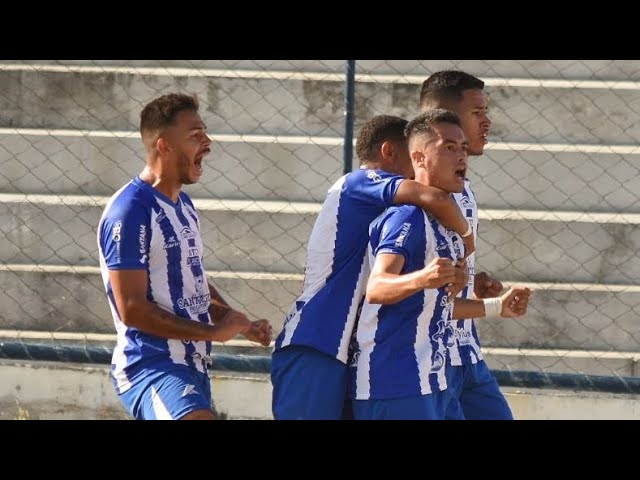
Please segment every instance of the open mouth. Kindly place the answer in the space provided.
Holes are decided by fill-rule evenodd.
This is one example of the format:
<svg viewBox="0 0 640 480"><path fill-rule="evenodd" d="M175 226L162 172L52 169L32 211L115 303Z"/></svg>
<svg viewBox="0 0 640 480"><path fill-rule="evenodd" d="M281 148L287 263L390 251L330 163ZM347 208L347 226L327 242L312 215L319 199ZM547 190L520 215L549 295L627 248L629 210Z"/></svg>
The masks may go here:
<svg viewBox="0 0 640 480"><path fill-rule="evenodd" d="M466 167L458 167L455 172L456 178L457 178L463 181L466 179Z"/></svg>

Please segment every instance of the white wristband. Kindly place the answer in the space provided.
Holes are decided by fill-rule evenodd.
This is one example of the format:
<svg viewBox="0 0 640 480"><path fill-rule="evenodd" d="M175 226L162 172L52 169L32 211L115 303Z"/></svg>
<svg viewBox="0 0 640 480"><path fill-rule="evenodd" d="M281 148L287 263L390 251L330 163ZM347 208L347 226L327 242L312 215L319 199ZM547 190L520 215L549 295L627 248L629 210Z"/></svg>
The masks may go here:
<svg viewBox="0 0 640 480"><path fill-rule="evenodd" d="M483 299L485 310L485 318L495 318L501 316L502 308L502 300L499 296L495 298L487 298Z"/></svg>
<svg viewBox="0 0 640 480"><path fill-rule="evenodd" d="M470 224L467 230L464 234L461 235L462 238L466 238L470 236L470 235L474 232Z"/></svg>

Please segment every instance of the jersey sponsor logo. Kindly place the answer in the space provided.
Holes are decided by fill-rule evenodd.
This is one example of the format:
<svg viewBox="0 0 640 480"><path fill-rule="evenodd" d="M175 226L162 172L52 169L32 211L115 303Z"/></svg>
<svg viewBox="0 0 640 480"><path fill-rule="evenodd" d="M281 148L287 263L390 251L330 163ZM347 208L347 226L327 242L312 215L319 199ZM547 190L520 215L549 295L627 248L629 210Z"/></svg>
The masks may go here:
<svg viewBox="0 0 640 480"><path fill-rule="evenodd" d="M142 224L139 229L139 251L141 254L145 254L147 250L146 247L146 238L147 232L146 225Z"/></svg>
<svg viewBox="0 0 640 480"><path fill-rule="evenodd" d="M165 250L173 248L180 246L180 241L174 236L170 236L168 240L166 242L163 247Z"/></svg>
<svg viewBox="0 0 640 480"><path fill-rule="evenodd" d="M197 257L188 257L187 260L187 265L190 267L197 267L201 265L201 261L199 257L195 256Z"/></svg>
<svg viewBox="0 0 640 480"><path fill-rule="evenodd" d="M210 294L208 293L185 297L178 299L177 304L179 308L187 311L190 315L195 316L203 314L207 312L210 304Z"/></svg>
<svg viewBox="0 0 640 480"><path fill-rule="evenodd" d="M402 247L407 236L411 228L411 224L409 223L404 223L401 229L401 231L397 239L396 238L395 246L398 247Z"/></svg>
<svg viewBox="0 0 640 480"><path fill-rule="evenodd" d="M141 264L145 264L148 258L148 256L147 254L143 254L141 258L139 260Z"/></svg>
<svg viewBox="0 0 640 480"><path fill-rule="evenodd" d="M379 174L372 170L371 170L367 172L367 178L377 183L382 181L382 177Z"/></svg>
<svg viewBox="0 0 640 480"><path fill-rule="evenodd" d="M112 231L112 240L115 242L120 242L121 240L121 236L122 222L118 221L114 223Z"/></svg>
<svg viewBox="0 0 640 480"><path fill-rule="evenodd" d="M454 337L457 342L459 346L466 346L471 344L473 340L472 332L463 328L455 328L453 334L454 332Z"/></svg>
<svg viewBox="0 0 640 480"><path fill-rule="evenodd" d="M113 225L112 234L112 239L115 244L115 262L120 264L121 260L121 238L122 222L118 221Z"/></svg>

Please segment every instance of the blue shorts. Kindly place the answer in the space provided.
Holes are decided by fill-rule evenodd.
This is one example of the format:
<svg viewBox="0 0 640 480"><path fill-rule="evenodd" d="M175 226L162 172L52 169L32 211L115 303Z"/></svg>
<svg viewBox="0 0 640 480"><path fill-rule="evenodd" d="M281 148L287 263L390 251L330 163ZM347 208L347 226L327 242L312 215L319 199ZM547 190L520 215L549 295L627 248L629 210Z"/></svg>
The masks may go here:
<svg viewBox="0 0 640 480"><path fill-rule="evenodd" d="M349 414L345 412L345 408L350 408L350 403L346 400L349 380L349 369L345 364L333 357L308 347L291 345L281 349L274 351L272 355L271 379L273 387L272 408L274 419L279 420L337 420L349 418Z"/></svg>
<svg viewBox="0 0 640 480"><path fill-rule="evenodd" d="M210 380L207 375L187 366L177 365L174 368L158 375L156 371L149 371L149 375L118 396L131 416L138 420L177 420L196 410L206 409L213 411Z"/></svg>
<svg viewBox="0 0 640 480"><path fill-rule="evenodd" d="M468 364L460 366L452 366L448 363L446 367L448 396L446 404L445 420L513 420L513 414L495 378L491 373L484 360L474 364Z"/></svg>
<svg viewBox="0 0 640 480"><path fill-rule="evenodd" d="M393 399L385 399L353 400L353 413L356 420L443 420L446 397L446 390L444 391L439 391L426 395Z"/></svg>

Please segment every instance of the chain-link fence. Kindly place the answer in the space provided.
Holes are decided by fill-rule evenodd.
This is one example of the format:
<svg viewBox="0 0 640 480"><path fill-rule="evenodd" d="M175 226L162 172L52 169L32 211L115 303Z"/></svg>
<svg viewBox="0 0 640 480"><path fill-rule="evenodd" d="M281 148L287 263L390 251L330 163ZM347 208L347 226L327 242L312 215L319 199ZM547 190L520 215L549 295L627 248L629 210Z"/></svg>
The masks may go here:
<svg viewBox="0 0 640 480"><path fill-rule="evenodd" d="M75 61L0 61L0 323L0 337L110 344L114 330L98 267L96 228L107 198L141 171L145 156L138 132L139 112L149 100L170 91L197 92L203 118L215 142L200 183L185 189L194 199L200 215L207 271L227 300L253 316L269 318L277 331L301 287L306 243L324 195L343 170L345 61ZM470 175L480 208L477 271L487 270L507 284L526 283L537 289L526 317L518 320L480 320L478 324L486 358L495 369L630 377L640 375L635 366L640 354L640 288L634 285L640 262L636 247L640 242L639 159L640 61L362 61L356 61L355 129L374 115L384 113L410 118L417 113L420 84L431 72L459 68L484 79L491 98L490 114L494 127L484 156L471 159ZM233 351L233 341L222 348Z"/></svg>

